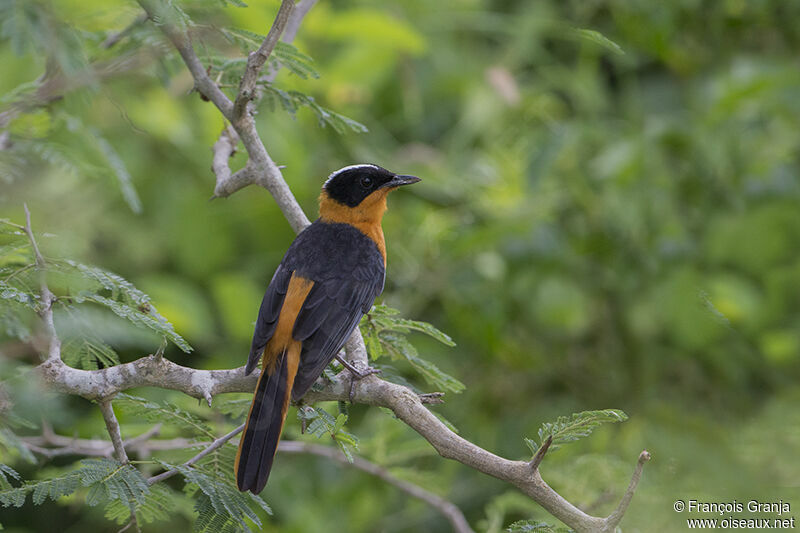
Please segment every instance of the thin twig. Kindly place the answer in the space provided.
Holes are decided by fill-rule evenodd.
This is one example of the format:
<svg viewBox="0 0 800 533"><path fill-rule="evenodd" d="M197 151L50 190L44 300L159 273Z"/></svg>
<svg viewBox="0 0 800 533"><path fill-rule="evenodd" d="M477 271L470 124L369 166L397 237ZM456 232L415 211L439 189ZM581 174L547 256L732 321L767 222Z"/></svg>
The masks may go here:
<svg viewBox="0 0 800 533"><path fill-rule="evenodd" d="M31 215L26 202L23 205L26 218L26 222L25 231L31 243L35 256L36 264L39 269L43 269L46 263L40 251L32 230L31 219Z"/></svg>
<svg viewBox="0 0 800 533"><path fill-rule="evenodd" d="M190 466L200 460L204 457L222 446L233 437L239 433L245 428L245 423L231 431L231 432L215 440L207 447L199 453L181 465L184 466ZM178 469L173 469L151 477L146 481L150 486L158 482L171 477L178 473Z"/></svg>
<svg viewBox="0 0 800 533"><path fill-rule="evenodd" d="M141 14L134 19L131 23L122 30L116 33L109 35L104 42L100 45L102 49L108 49L112 47L129 34L138 26L144 23L148 18L146 14Z"/></svg>
<svg viewBox="0 0 800 533"><path fill-rule="evenodd" d="M618 506L606 519L609 531L615 530L625 513L632 499L642 475L644 464L651 459L651 455L647 450L643 450L640 454L630 482Z"/></svg>
<svg viewBox="0 0 800 533"><path fill-rule="evenodd" d="M537 451L535 455L530 464L532 470L536 471L541 463L544 457L552 443L553 439L551 434Z"/></svg>
<svg viewBox="0 0 800 533"><path fill-rule="evenodd" d="M31 218L30 212L26 203L23 204L26 220L25 231L31 244L35 257L35 263L36 267L39 272L41 300L41 307L38 312L44 323L48 342L48 348L47 361L60 360L61 342L56 332L52 307L56 298L47 285L46 274L46 262L40 251L32 229Z"/></svg>
<svg viewBox="0 0 800 533"><path fill-rule="evenodd" d="M130 463L122 441L119 424L114 413L111 400L105 399L98 402L101 411L114 448L117 459L120 463L125 464Z"/></svg>
<svg viewBox="0 0 800 533"><path fill-rule="evenodd" d="M140 5L147 14L148 18L158 26L178 51L191 74L195 82L195 87L200 94L211 100L214 104L228 120L232 120L233 104L208 75L205 68L195 53L188 35L178 29L168 22L169 15L163 12L165 8L150 0L138 0Z"/></svg>
<svg viewBox="0 0 800 533"><path fill-rule="evenodd" d="M300 0L295 4L294 9L290 16L283 33L283 41L287 43L292 43L297 34L301 23L306 14L311 10L318 0Z"/></svg>
<svg viewBox="0 0 800 533"><path fill-rule="evenodd" d="M232 122L237 123L247 112L247 105L255 96L255 89L260 72L276 45L288 22L294 7L294 0L283 0L274 21L266 37L257 51L250 53L235 101Z"/></svg>
<svg viewBox="0 0 800 533"><path fill-rule="evenodd" d="M278 452L297 454L311 454L334 460L346 466L350 466L373 475L398 488L405 493L426 503L434 508L447 518L457 533L472 533L472 530L460 509L451 502L419 486L396 477L384 468L361 457L354 457L352 463L336 448L317 444L299 441L281 441L278 446Z"/></svg>

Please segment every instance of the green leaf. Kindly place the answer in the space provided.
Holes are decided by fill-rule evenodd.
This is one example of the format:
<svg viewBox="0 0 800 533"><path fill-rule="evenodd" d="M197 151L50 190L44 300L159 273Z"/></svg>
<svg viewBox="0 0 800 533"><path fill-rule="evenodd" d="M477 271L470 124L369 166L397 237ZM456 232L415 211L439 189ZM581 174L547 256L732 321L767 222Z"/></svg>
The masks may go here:
<svg viewBox="0 0 800 533"><path fill-rule="evenodd" d="M532 455L534 455L538 452L539 447L538 443L532 439L526 438L524 438L524 441L527 446L531 452Z"/></svg>
<svg viewBox="0 0 800 533"><path fill-rule="evenodd" d="M343 453L349 462L353 462L353 458L352 449L358 450L358 439L355 435L343 430L348 418L346 413L340 413L336 418L321 407L302 406L298 411L298 419L311 422L306 431L318 438L329 435L334 441Z"/></svg>
<svg viewBox="0 0 800 533"><path fill-rule="evenodd" d="M8 483L0 483L0 505L7 507L11 506L20 507L24 504L28 493L33 493L32 501L35 505L39 505L48 497L54 501L65 495L71 494L81 486L79 470L68 472L64 475L37 481L27 481L18 487L13 487ZM8 470L3 469L0 464L0 472L4 470L6 474L11 474ZM17 473L14 479L21 480Z"/></svg>
<svg viewBox="0 0 800 533"><path fill-rule="evenodd" d="M402 318L399 311L382 304L374 306L368 314L363 317L360 325L368 352L372 359L376 359L382 355L388 354L395 358L404 359L427 381L436 387L458 393L465 389L465 385L456 378L445 373L434 364L419 357L418 351L405 336L413 330L426 334L448 346L456 346L452 339L429 323Z"/></svg>
<svg viewBox="0 0 800 533"><path fill-rule="evenodd" d="M261 528L261 520L250 505L255 504L267 513L272 514L271 508L258 496L248 492L243 493L239 491L234 484L230 472L224 477L207 473L197 466L173 465L158 461L167 470L176 470L182 475L190 490L200 489L202 496L196 498L195 508L199 514L197 530L202 531L211 531L209 524L227 524L231 521L246 529L245 517Z"/></svg>
<svg viewBox="0 0 800 533"><path fill-rule="evenodd" d="M244 398L220 400L217 404L215 396L215 407L218 411L231 417L235 420L243 419L248 412L253 400L252 397Z"/></svg>
<svg viewBox="0 0 800 533"><path fill-rule="evenodd" d="M447 390L456 393L460 393L466 388L464 384L454 377L442 371L434 364L426 360L419 357L416 349L408 340L404 335L388 330L384 330L380 336L384 349L395 357L407 360L418 373L427 381L435 387Z"/></svg>
<svg viewBox="0 0 800 533"><path fill-rule="evenodd" d="M155 484L149 488L142 503L135 503L133 511L139 524L169 520L175 507L176 499L172 491L163 484ZM132 510L128 503L116 498L107 504L105 510L105 517L121 525L131 520Z"/></svg>
<svg viewBox="0 0 800 533"><path fill-rule="evenodd" d="M550 437L552 437L551 451L557 449L558 445L574 441L587 436L596 428L605 423L613 423L625 421L629 418L623 411L614 409L587 411L575 413L570 416L559 416L556 421L544 423L538 431L539 441L538 445L529 439L525 439L526 443L533 453Z"/></svg>
<svg viewBox="0 0 800 533"><path fill-rule="evenodd" d="M21 477L14 469L7 465L0 463L0 489L7 489L12 487L8 479L9 477L21 482Z"/></svg>
<svg viewBox="0 0 800 533"><path fill-rule="evenodd" d="M341 134L349 130L360 133L364 133L368 131L366 126L356 121L317 104L314 98L297 91L285 91L278 89L271 84L262 84L264 91L264 102L273 110L277 102L282 108L294 117L298 109L304 107L311 109L317 117L321 127L329 124L336 132Z"/></svg>
<svg viewBox="0 0 800 533"><path fill-rule="evenodd" d="M597 44L615 53L622 55L625 53L621 47L616 43L595 30L574 28L571 31L581 39Z"/></svg>
<svg viewBox="0 0 800 533"><path fill-rule="evenodd" d="M134 213L139 214L142 212L142 205L137 193L133 185L131 176L122 159L109 141L104 138L96 128L88 128L89 136L94 142L97 149L104 158L118 180L123 197L128 206Z"/></svg>
<svg viewBox="0 0 800 533"><path fill-rule="evenodd" d="M89 283L89 288L83 288L74 297L76 302L92 301L106 307L119 316L128 320L136 325L150 329L160 334L172 342L186 353L191 352L192 348L185 339L176 333L172 325L157 310L150 300L149 296L122 277L116 274L94 266L87 265L71 260L53 260L49 262L54 269L69 276L77 276L85 283ZM101 291L108 291L107 296L97 293Z"/></svg>
<svg viewBox="0 0 800 533"><path fill-rule="evenodd" d="M555 527L547 523L534 520L521 520L513 523L505 530L512 533L573 533L573 530L565 527Z"/></svg>
<svg viewBox="0 0 800 533"><path fill-rule="evenodd" d="M16 287L0 279L0 299L9 300L26 305L31 308L35 308L35 306L38 301L38 296L35 294Z"/></svg>
<svg viewBox="0 0 800 533"><path fill-rule="evenodd" d="M150 422L162 422L171 426L176 426L187 430L193 434L207 437L213 440L216 436L208 425L198 417L169 402L156 402L125 394L118 394L113 403L125 412L134 416Z"/></svg>
<svg viewBox="0 0 800 533"><path fill-rule="evenodd" d="M8 427L0 427L0 447L10 450L12 450L27 462L34 464L36 463L36 459L22 440Z"/></svg>
<svg viewBox="0 0 800 533"><path fill-rule="evenodd" d="M107 459L85 459L80 462L81 468L76 471L82 485L89 488L85 502L90 506L116 499L126 502L131 506L144 503L146 495L150 490L146 480L138 469L129 464L124 465L116 461Z"/></svg>
<svg viewBox="0 0 800 533"><path fill-rule="evenodd" d="M120 360L118 354L107 344L97 337L91 334L86 336L66 339L62 344L61 355L64 362L68 365L75 368L87 370L95 370L120 364Z"/></svg>

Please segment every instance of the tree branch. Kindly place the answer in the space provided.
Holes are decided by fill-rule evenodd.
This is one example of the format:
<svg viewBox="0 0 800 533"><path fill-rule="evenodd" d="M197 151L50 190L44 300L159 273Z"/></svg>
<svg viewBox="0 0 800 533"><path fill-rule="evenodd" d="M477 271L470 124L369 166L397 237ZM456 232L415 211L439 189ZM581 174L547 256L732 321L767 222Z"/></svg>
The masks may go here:
<svg viewBox="0 0 800 533"><path fill-rule="evenodd" d="M30 242L34 252L36 268L39 272L40 279L41 307L38 312L45 326L48 343L47 361L60 360L61 342L57 334L55 327L52 306L56 299L54 295L50 290L47 284L45 271L46 263L38 247L32 228L30 211L25 203L24 208L26 219L25 232Z"/></svg>
<svg viewBox="0 0 800 533"><path fill-rule="evenodd" d="M244 167L235 173L231 174L227 158L222 158L229 144L233 143L228 152L228 157L232 156L239 141L238 133L234 138L231 133L235 134L235 130L231 131L226 127L214 147L214 163L212 167L216 177L216 183L213 198L226 197L240 189L256 182L257 173L249 161ZM302 0L295 5L288 18L283 35L283 41L289 43L293 41L299 29L300 24L305 16L318 0ZM269 71L262 79L268 83L274 80L281 68L271 63ZM256 85L256 94L253 100L256 101L260 99L261 93ZM228 140L223 140L223 136L228 136Z"/></svg>
<svg viewBox="0 0 800 533"><path fill-rule="evenodd" d="M227 124L223 129L218 139L214 144L212 148L213 155L212 160L212 170L216 177L217 183L214 193L214 197L223 196L225 189L231 181L231 170L228 161L236 152L236 148L239 141L239 137L235 130ZM248 181L252 181L252 177L248 175Z"/></svg>
<svg viewBox="0 0 800 533"><path fill-rule="evenodd" d="M642 453L630 484L615 512L607 518L590 516L564 499L543 480L538 469L532 469L530 462L505 459L479 447L451 431L424 406L419 396L406 387L385 381L371 375L356 381L338 379L325 386L321 391L308 393L305 401L334 400L347 400L352 392L353 401L388 408L429 442L439 454L514 485L558 519L579 532L613 532L625 512L640 478L647 453ZM106 398L118 391L131 387L148 385L183 391L210 401L213 394L238 391L253 391L257 376L244 376L242 369L202 371L179 366L164 359L151 356L127 364L96 371L83 371L69 368L58 358L50 358L38 368L41 376L58 390L90 398ZM242 141L250 157L246 167L232 176L244 184L253 183L266 188L271 194L294 230L298 232L309 223L257 133L252 115L248 112L234 117L233 104L208 77L196 56L187 34L162 21L160 27L177 48L194 78L197 89L212 101L229 120ZM363 341L357 329L347 344L349 361L361 364L368 361ZM139 0L151 19L160 21L150 0ZM267 38L261 48L271 50ZM287 26L277 20L273 28ZM226 440L232 437L233 433L220 438ZM226 195L238 189L226 189ZM265 56L254 75L266 60Z"/></svg>
<svg viewBox="0 0 800 533"><path fill-rule="evenodd" d="M315 455L334 460L344 465L356 468L377 477L399 489L407 494L424 502L433 507L448 519L456 533L473 533L463 514L457 506L435 494L426 490L419 486L398 478L393 475L387 470L361 457L354 457L352 463L336 448L312 443L297 441L281 441L278 446L278 451L282 453L298 454L302 453Z"/></svg>
<svg viewBox="0 0 800 533"><path fill-rule="evenodd" d="M282 440L278 446L278 452L288 454L310 454L333 460L345 466L350 466L375 476L398 488L407 494L432 506L449 520L457 533L473 533L463 514L454 504L416 485L393 476L389 471L361 457L354 457L352 464L337 448L307 442ZM48 457L63 455L109 456L115 450L109 441L94 439L78 439L57 435L51 431L46 431L39 437L22 437L23 443L32 451ZM228 441L242 431L243 425L213 442L198 443L185 438L179 438L149 441L160 432L160 423L144 433L123 443L126 449L140 453L156 450L167 450L184 449L191 446L204 446L203 450L183 465L187 466L195 463ZM149 485L176 475L177 470L170 470L148 479ZM59 448L44 448L48 445L55 445Z"/></svg>
<svg viewBox="0 0 800 533"><path fill-rule="evenodd" d="M102 413L115 453L117 459L120 463L125 464L130 463L122 441L119 425L113 410L112 404L110 399L102 399L98 404Z"/></svg>
<svg viewBox="0 0 800 533"><path fill-rule="evenodd" d="M24 444L35 452L48 457L71 455L110 457L115 451L113 445L110 441L98 439L85 439L69 437L56 434L44 428L41 436L29 437L20 437ZM156 424L153 428L133 438L123 441L123 446L127 451L140 453L156 449L168 449L185 448L193 444L186 439L178 439L150 441L153 437L158 435L162 424ZM170 447L158 448L167 442Z"/></svg>
<svg viewBox="0 0 800 533"><path fill-rule="evenodd" d="M255 183L267 189L273 197L294 231L298 232L311 223L300 207L282 176L280 170L268 154L256 129L255 122L250 113L244 113L234 118L234 105L209 77L195 53L188 35L168 22L166 18L159 15L159 10L152 0L139 0L139 3L149 16L160 28L177 49L195 81L195 87L217 107L225 118L229 120L242 141L249 155L248 165L251 169L244 174L252 174L252 181L236 180L244 186L251 183ZM231 188L221 187L220 196L226 196L235 191ZM279 26L282 32L285 22ZM261 48L267 49L263 43ZM284 4L291 0L284 0Z"/></svg>
<svg viewBox="0 0 800 533"><path fill-rule="evenodd" d="M552 435L550 435L541 446L537 451L535 455L530 464L532 470L537 470L552 443Z"/></svg>
<svg viewBox="0 0 800 533"><path fill-rule="evenodd" d="M239 122L248 112L247 108L248 104L256 95L255 90L260 72L276 45L288 22L294 7L294 0L282 0L281 5L271 28L258 50L250 53L245 70L234 105L234 113L232 122Z"/></svg>
<svg viewBox="0 0 800 533"><path fill-rule="evenodd" d="M120 31L109 35L100 46L104 49L108 49L112 47L129 34L138 26L144 23L148 18L146 14L141 14L134 19L130 24Z"/></svg>
<svg viewBox="0 0 800 533"><path fill-rule="evenodd" d="M628 487L625 492L618 506L606 519L607 524L609 531L613 531L622 519L631 501L642 475L644 464L652 458L650 454L646 449L640 453L635 469Z"/></svg>
<svg viewBox="0 0 800 533"><path fill-rule="evenodd" d="M221 447L228 441L243 430L246 424L242 424L231 432L215 440L200 452L190 459L185 462L182 466L191 466L215 450ZM150 486L158 482L171 477L178 473L178 469L173 469L151 477L146 481Z"/></svg>
<svg viewBox="0 0 800 533"><path fill-rule="evenodd" d="M229 121L233 118L233 103L211 79L194 51L190 38L186 33L178 29L169 22L171 17L164 6L152 0L138 0L150 20L157 25L177 50L190 72L194 80L196 90L212 102Z"/></svg>

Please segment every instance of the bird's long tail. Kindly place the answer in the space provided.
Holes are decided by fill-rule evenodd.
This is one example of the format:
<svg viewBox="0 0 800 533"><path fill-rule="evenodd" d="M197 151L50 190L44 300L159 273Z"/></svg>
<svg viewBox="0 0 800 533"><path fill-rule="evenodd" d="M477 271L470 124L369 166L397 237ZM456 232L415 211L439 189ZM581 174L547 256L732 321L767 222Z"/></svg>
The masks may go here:
<svg viewBox="0 0 800 533"><path fill-rule="evenodd" d="M242 436L240 441L235 464L236 479L239 490L244 491L249 490L255 494L262 491L268 479L288 408L292 390L299 363L301 343L293 340L277 357L272 365L264 364Z"/></svg>

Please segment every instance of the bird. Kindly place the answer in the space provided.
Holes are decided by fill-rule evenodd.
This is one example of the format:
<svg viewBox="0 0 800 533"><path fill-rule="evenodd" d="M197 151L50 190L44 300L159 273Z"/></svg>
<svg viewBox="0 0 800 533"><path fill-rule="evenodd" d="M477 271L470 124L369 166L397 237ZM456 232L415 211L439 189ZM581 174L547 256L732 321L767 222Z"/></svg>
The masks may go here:
<svg viewBox="0 0 800 533"><path fill-rule="evenodd" d="M386 247L381 222L387 207L387 194L398 187L422 181L416 176L396 174L376 164L358 164L345 167L331 173L323 185L319 198L319 218L299 233L285 254L266 290L258 313L245 375L252 373L260 361L262 368L239 444L234 467L238 490L258 494L266 486L290 401L301 399L339 351L384 288L386 263Z"/></svg>

